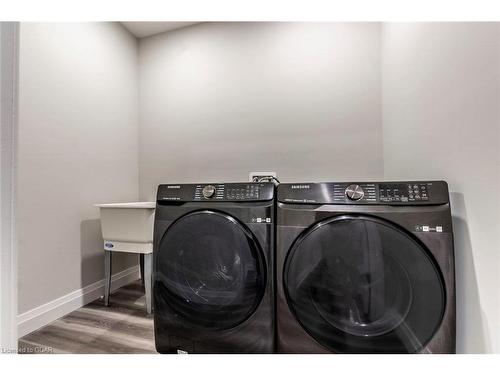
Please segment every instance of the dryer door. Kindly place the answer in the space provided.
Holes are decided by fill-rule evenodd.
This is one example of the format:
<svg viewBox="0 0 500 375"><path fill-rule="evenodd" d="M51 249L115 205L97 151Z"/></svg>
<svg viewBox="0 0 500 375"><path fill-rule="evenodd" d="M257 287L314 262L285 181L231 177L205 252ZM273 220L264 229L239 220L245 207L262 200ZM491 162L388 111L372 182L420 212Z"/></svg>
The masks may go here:
<svg viewBox="0 0 500 375"><path fill-rule="evenodd" d="M432 337L442 321L445 307L445 296L444 281L427 248L409 233L387 221L368 216L348 216L344 215L323 221L306 230L295 242L288 254L285 264L283 281L289 306L304 329L318 342L334 352L347 353L412 353L420 351Z"/></svg>
<svg viewBox="0 0 500 375"><path fill-rule="evenodd" d="M173 223L166 232L159 244L155 259L155 298L161 298L170 308L179 321L189 326L211 329L227 329L242 323L254 312L263 296L266 282L265 260L257 241L247 227L229 215L213 211L196 211L187 214Z"/></svg>

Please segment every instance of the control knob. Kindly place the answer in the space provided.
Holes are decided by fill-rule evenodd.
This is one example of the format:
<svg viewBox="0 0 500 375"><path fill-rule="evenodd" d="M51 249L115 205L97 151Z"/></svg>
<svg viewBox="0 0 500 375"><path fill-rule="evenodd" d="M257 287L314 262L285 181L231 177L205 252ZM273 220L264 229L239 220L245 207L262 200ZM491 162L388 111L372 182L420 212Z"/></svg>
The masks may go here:
<svg viewBox="0 0 500 375"><path fill-rule="evenodd" d="M364 196L364 192L360 185L354 184L350 184L345 190L345 195L351 200L352 200L356 201L362 199Z"/></svg>
<svg viewBox="0 0 500 375"><path fill-rule="evenodd" d="M208 199L209 198L213 197L216 191L216 188L212 185L206 185L203 189L202 191L203 197Z"/></svg>

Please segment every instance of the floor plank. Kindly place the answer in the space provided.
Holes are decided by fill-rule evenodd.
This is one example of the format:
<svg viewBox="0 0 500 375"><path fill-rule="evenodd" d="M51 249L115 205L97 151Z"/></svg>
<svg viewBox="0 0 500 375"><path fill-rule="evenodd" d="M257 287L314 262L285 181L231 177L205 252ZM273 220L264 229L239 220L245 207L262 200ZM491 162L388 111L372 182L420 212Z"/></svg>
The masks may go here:
<svg viewBox="0 0 500 375"><path fill-rule="evenodd" d="M23 337L19 341L19 352L23 354L44 354L53 353L57 354L70 353L80 354L99 353L118 353L122 354L139 353L155 353L153 323L152 315L146 314L144 290L139 280L133 283L123 287L111 294L109 307L105 307L102 300L97 300L61 318L42 328Z"/></svg>

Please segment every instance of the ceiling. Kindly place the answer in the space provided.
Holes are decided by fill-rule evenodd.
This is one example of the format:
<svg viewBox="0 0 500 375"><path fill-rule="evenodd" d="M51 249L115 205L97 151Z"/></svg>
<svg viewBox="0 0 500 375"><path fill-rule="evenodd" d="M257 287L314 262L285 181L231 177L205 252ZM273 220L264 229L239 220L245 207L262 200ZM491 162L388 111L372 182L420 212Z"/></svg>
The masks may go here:
<svg viewBox="0 0 500 375"><path fill-rule="evenodd" d="M172 30L192 25L199 23L200 22L152 22L121 22L123 26L131 32L135 37L141 38L150 36Z"/></svg>

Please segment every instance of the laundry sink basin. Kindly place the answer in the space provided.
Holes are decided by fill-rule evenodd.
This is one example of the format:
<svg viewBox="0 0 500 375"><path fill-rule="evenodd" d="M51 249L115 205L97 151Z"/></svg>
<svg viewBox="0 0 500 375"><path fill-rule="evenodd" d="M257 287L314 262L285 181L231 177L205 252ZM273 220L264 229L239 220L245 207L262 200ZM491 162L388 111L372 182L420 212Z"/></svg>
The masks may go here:
<svg viewBox="0 0 500 375"><path fill-rule="evenodd" d="M109 306L109 302L111 287L112 263L112 256L113 252L139 253L141 257L141 277L144 281L146 300L146 308L148 313L152 313L152 279L153 257L153 228L154 222L155 202L132 202L128 203L94 204L100 209L101 225L104 248L104 270L105 274L104 291L104 302L105 306Z"/></svg>
<svg viewBox="0 0 500 375"><path fill-rule="evenodd" d="M110 251L115 251L139 253L151 253L152 249L155 202L131 202L128 203L95 204L100 210L101 224L102 234L104 242L104 249Z"/></svg>

